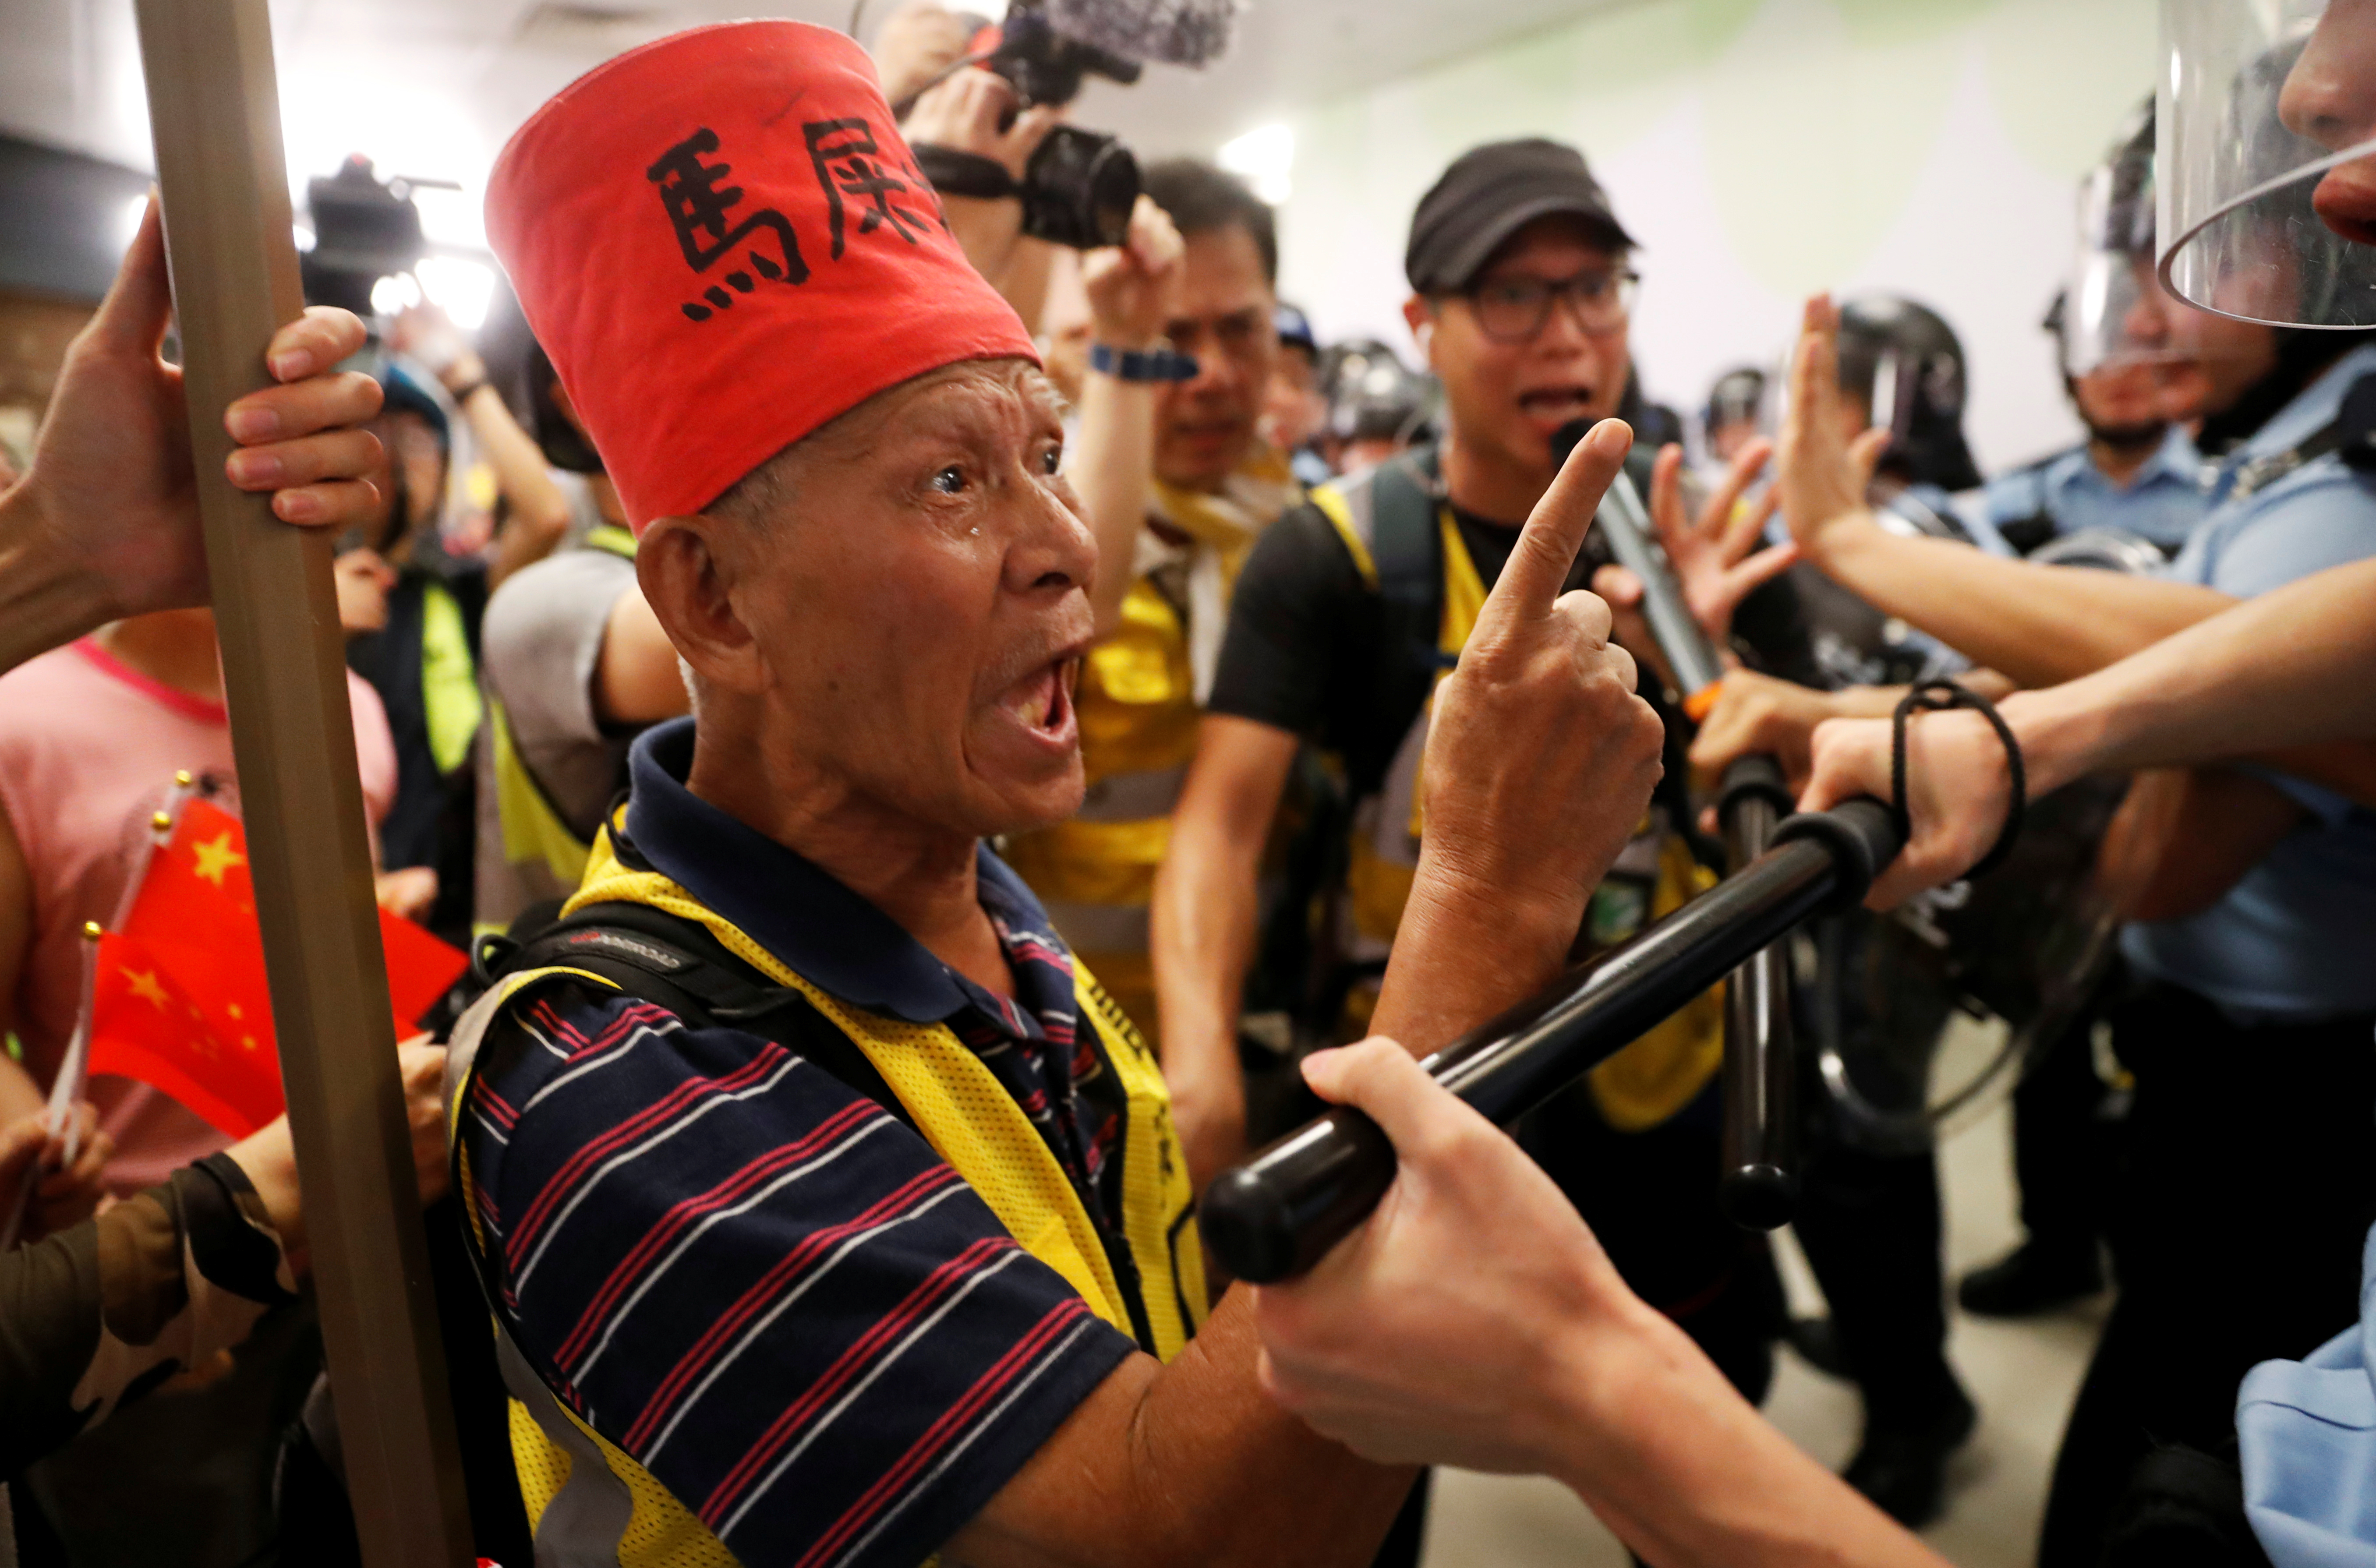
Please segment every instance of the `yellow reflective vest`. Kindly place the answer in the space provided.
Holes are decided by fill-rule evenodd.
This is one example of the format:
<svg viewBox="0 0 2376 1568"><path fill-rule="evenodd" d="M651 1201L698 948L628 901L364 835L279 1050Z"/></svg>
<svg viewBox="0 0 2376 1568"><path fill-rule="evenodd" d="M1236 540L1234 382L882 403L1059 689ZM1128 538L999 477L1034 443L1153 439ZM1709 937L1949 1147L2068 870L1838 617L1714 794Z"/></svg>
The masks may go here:
<svg viewBox="0 0 2376 1568"><path fill-rule="evenodd" d="M1118 1277L1088 1210L1037 1130L987 1065L944 1024L921 1025L849 1006L821 990L668 876L623 863L604 831L590 848L584 883L564 913L592 904L632 901L695 922L775 982L800 991L873 1065L920 1134L976 1193L1024 1248L1063 1277L1099 1318L1135 1339L1142 1324L1159 1360L1170 1360L1203 1323L1206 1294L1185 1160L1171 1124L1169 1096L1153 1052L1085 967L1075 965L1081 1020L1096 1030L1127 1098L1123 1181L1124 1237L1136 1279ZM676 1496L555 1397L497 1322L498 1358L510 1396L510 1436L524 1502L537 1538L537 1562L619 1564L621 1568L727 1568L736 1559ZM559 966L508 975L464 1015L450 1043L445 1094L449 1140L458 1146L456 1175L473 1249L486 1248L459 1125L480 1046L491 1026L541 985L563 977L610 988L615 982L584 970Z"/></svg>
<svg viewBox="0 0 2376 1568"><path fill-rule="evenodd" d="M1156 1016L1148 943L1148 907L1218 658L1230 589L1256 537L1298 500L1300 491L1284 458L1265 450L1249 460L1217 496L1155 484L1150 528L1143 531L1118 625L1087 655L1075 697L1087 790L1082 809L1067 822L1010 840L1004 857L1040 898L1068 944L1096 966L1114 995L1150 1033Z"/></svg>

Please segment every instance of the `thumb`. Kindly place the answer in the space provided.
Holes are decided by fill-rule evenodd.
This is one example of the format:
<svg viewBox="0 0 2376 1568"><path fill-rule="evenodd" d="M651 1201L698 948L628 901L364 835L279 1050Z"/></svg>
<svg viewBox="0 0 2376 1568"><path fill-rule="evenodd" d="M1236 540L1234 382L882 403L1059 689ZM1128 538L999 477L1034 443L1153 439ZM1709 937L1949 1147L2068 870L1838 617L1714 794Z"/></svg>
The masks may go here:
<svg viewBox="0 0 2376 1568"><path fill-rule="evenodd" d="M1878 463L1893 438L1892 433L1883 429L1870 429L1856 436L1850 445L1848 455L1860 487L1869 485Z"/></svg>
<svg viewBox="0 0 2376 1568"><path fill-rule="evenodd" d="M1596 571L1591 583L1592 591L1615 608L1632 608L1639 604L1644 595L1644 586L1640 578L1627 567L1612 564L1602 566Z"/></svg>
<svg viewBox="0 0 2376 1568"><path fill-rule="evenodd" d="M159 194L152 186L137 233L127 249L108 293L93 317L90 331L113 350L155 351L161 343L172 308L171 287L165 254Z"/></svg>
<svg viewBox="0 0 2376 1568"><path fill-rule="evenodd" d="M1359 1109L1377 1123L1401 1156L1410 1157L1474 1123L1491 1128L1482 1116L1437 1084L1396 1041L1375 1036L1356 1045L1317 1052L1306 1058L1303 1066L1307 1083L1325 1099Z"/></svg>
<svg viewBox="0 0 2376 1568"><path fill-rule="evenodd" d="M0 1125L0 1188L11 1183L45 1145L48 1136L43 1114L36 1112Z"/></svg>

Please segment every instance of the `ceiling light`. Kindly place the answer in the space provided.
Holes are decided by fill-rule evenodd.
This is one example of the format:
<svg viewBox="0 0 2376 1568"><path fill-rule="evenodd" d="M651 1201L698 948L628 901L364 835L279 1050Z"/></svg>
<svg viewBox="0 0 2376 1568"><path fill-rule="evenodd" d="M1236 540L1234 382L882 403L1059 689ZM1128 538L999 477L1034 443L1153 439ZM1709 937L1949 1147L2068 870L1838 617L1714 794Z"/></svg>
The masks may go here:
<svg viewBox="0 0 2376 1568"><path fill-rule="evenodd" d="M1244 176L1261 200L1276 206L1289 199L1296 138L1292 125L1281 123L1253 129L1222 146L1216 158L1220 168Z"/></svg>
<svg viewBox="0 0 2376 1568"><path fill-rule="evenodd" d="M413 269L422 294L441 308L455 326L466 331L475 331L484 323L489 308L495 279L492 267L468 259L446 256L432 256L422 259Z"/></svg>

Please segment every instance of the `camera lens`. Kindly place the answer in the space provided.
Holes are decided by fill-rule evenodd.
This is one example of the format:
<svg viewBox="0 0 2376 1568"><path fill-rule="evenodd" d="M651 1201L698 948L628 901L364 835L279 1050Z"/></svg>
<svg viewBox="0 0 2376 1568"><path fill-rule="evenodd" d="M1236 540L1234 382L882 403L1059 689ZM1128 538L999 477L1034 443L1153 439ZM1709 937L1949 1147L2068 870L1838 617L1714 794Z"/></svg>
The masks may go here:
<svg viewBox="0 0 2376 1568"><path fill-rule="evenodd" d="M1099 245L1120 245L1125 241L1133 210L1140 190L1140 174L1134 154L1118 141L1109 141L1094 154L1087 172L1085 214Z"/></svg>

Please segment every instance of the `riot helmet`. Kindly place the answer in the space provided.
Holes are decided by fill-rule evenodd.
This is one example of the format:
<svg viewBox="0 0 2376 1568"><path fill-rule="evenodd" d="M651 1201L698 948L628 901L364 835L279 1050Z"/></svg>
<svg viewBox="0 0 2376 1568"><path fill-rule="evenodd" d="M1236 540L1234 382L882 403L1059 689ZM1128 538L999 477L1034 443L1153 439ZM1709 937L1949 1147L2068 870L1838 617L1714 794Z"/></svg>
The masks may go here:
<svg viewBox="0 0 2376 1568"><path fill-rule="evenodd" d="M2059 339L2062 373L2074 379L2115 362L2169 357L2163 315L2149 307L2161 289L2151 274L2155 228L2155 105L2147 99L2126 120L2106 158L2083 179L2078 197L2076 249L2072 271L2045 326Z"/></svg>
<svg viewBox="0 0 2376 1568"><path fill-rule="evenodd" d="M1841 303L1837 354L1841 388L1867 403L1872 427L1888 431L1892 438L1881 459L1881 470L1909 483L1925 484L1951 492L1973 488L1982 481L1960 428L1966 386L1965 356L1954 332L1939 315L1916 302L1895 295L1866 294Z"/></svg>
<svg viewBox="0 0 2376 1568"><path fill-rule="evenodd" d="M1766 372L1752 366L1741 366L1723 374L1711 386L1703 413L1702 435L1709 454L1719 460L1727 460L1751 437L1763 433L1766 424L1768 381Z"/></svg>
<svg viewBox="0 0 2376 1568"><path fill-rule="evenodd" d="M2337 328L2376 327L2376 20L2370 0L2166 0L2163 11L2164 65L2157 87L2159 273L2172 293L2207 311L2275 325Z"/></svg>

